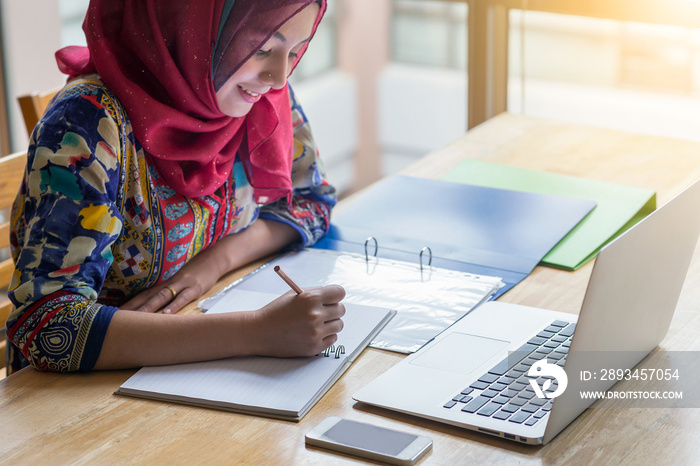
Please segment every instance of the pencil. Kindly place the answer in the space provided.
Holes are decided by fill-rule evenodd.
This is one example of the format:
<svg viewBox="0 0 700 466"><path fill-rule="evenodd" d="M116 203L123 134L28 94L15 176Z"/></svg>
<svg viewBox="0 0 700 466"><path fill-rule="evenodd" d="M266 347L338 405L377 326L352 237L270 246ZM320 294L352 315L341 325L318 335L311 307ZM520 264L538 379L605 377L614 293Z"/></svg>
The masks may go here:
<svg viewBox="0 0 700 466"><path fill-rule="evenodd" d="M274 270L297 294L301 294L303 290L290 278L289 278L283 270L278 265L274 267Z"/></svg>

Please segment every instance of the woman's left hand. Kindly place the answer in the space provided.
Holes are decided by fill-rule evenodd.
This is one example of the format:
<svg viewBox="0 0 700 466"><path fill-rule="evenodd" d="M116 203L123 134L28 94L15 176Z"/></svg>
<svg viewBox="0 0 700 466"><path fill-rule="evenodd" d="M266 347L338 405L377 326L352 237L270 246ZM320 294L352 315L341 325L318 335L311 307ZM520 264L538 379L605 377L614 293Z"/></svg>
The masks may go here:
<svg viewBox="0 0 700 466"><path fill-rule="evenodd" d="M139 294L123 305L122 309L144 312L154 312L162 308L165 314L175 313L191 302L198 299L212 287L219 278L219 274L211 270L217 270L207 266L200 261L192 261L187 264L171 278Z"/></svg>
<svg viewBox="0 0 700 466"><path fill-rule="evenodd" d="M234 269L269 255L283 248L299 237L297 232L290 226L279 222L261 219L257 219L244 231L227 236L196 255L188 262L171 278L144 291L121 306L122 309L144 312L154 312L162 308L164 313L175 313L191 302L198 299L212 287L221 276Z"/></svg>

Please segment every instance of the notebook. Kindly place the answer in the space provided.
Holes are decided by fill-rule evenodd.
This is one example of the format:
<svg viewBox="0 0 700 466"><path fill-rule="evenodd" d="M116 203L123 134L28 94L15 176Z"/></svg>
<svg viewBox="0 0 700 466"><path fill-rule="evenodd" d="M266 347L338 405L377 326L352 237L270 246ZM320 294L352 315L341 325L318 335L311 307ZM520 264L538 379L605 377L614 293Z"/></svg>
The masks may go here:
<svg viewBox="0 0 700 466"><path fill-rule="evenodd" d="M595 207L596 203L590 200L486 187L399 175L393 175L377 183L353 201L351 205L333 216L329 232L313 247L365 254L365 241L371 236L376 242L379 257L410 262L419 262L421 251L430 251L433 266L475 274L501 277L505 285L495 294L496 298L525 278L552 248Z"/></svg>
<svg viewBox="0 0 700 466"><path fill-rule="evenodd" d="M580 394L608 390L616 381L612 378L584 378L581 373L601 374L603 369L625 370L633 368L659 344L668 330L700 232L700 181L696 183L603 248L596 259L578 318L571 314L493 301L481 305L419 351L409 356L357 392L353 397L358 401L431 419L531 445L547 443L596 400ZM507 388L510 382L519 382L520 389ZM550 354L541 348L551 345Z"/></svg>
<svg viewBox="0 0 700 466"><path fill-rule="evenodd" d="M397 314L371 342L372 347L404 353L409 353L417 350L480 303L489 299L504 285L499 278L445 269L428 265L429 258L425 257L425 263L399 261L373 256L370 250L368 256L339 251L307 249L297 252L292 252L277 258L230 285L222 294L213 298L214 303L221 296L226 296L228 302L235 302L240 299L229 295L238 291L276 293L280 295L288 290L287 285L276 276L272 266L278 265L302 287L341 284L347 292L343 302L388 308L398 310ZM200 303L200 309L210 309L212 305L209 301ZM250 307L257 308L256 303L251 303Z"/></svg>
<svg viewBox="0 0 700 466"><path fill-rule="evenodd" d="M376 334L396 312L369 306L347 304L343 330L339 334L338 342L319 355L304 358L240 357L203 362L142 368L117 389L116 394L187 404L290 420L300 420L349 367ZM279 296L278 294L253 293L240 291L231 298L239 298L238 303L220 300L218 308L209 312L243 310L256 303L267 303Z"/></svg>
<svg viewBox="0 0 700 466"><path fill-rule="evenodd" d="M444 176L444 180L488 187L506 189L514 189L529 192L564 196L592 200L597 203L596 208L578 224L541 259L543 264L568 270L576 270L595 257L604 244L613 239L653 211L656 206L656 196L653 190L603 182L584 178L533 170L474 160L464 160Z"/></svg>

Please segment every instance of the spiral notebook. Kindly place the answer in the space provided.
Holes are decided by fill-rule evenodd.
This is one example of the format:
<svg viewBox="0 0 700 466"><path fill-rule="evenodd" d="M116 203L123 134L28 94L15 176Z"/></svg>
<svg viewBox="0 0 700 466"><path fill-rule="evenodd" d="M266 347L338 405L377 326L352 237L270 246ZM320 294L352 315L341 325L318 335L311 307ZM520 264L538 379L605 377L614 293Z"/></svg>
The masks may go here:
<svg viewBox="0 0 700 466"><path fill-rule="evenodd" d="M240 357L204 362L142 368L117 389L116 394L173 402L289 420L300 420L315 404L350 366L372 339L394 315L395 311L354 304L346 304L346 314L343 320L345 325L336 344L321 354L306 358ZM211 312L243 310L248 303L261 302L266 303L279 296L267 293L250 292L237 290L235 294L225 296Z"/></svg>

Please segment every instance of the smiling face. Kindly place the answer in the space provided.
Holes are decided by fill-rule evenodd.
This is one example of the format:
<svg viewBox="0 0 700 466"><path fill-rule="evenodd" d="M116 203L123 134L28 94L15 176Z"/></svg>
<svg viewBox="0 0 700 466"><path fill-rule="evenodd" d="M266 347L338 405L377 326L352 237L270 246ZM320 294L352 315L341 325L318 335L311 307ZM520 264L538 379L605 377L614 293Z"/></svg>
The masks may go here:
<svg viewBox="0 0 700 466"><path fill-rule="evenodd" d="M319 11L319 4L313 3L291 18L247 61L230 77L216 93L217 102L221 111L231 117L242 117L248 114L254 104L260 100L263 94L273 89L281 89L286 85L287 79L297 58L298 54L310 37Z"/></svg>

